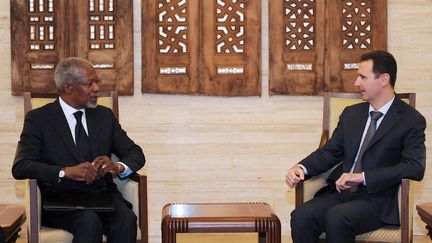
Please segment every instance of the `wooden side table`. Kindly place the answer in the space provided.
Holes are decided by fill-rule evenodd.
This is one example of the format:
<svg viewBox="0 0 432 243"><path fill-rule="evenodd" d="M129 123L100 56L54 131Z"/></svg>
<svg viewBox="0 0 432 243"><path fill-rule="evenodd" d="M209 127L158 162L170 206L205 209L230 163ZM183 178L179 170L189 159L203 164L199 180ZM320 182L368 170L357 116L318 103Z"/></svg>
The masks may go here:
<svg viewBox="0 0 432 243"><path fill-rule="evenodd" d="M426 229L428 230L428 234L432 240L432 203L426 203L422 204L416 205L416 208L420 217L426 224Z"/></svg>
<svg viewBox="0 0 432 243"><path fill-rule="evenodd" d="M5 238L5 242L15 242L18 236L18 232L21 230L21 226L24 222L26 218L25 214L25 210L23 206L17 205L4 204L0 204L0 224L2 232Z"/></svg>
<svg viewBox="0 0 432 243"><path fill-rule="evenodd" d="M235 232L240 233L253 232L257 232L260 237L263 237L266 243L281 243L281 225L279 219L268 204L262 203L187 203L185 204L169 204L164 207L162 211L162 243L176 243L177 233L231 233Z"/></svg>

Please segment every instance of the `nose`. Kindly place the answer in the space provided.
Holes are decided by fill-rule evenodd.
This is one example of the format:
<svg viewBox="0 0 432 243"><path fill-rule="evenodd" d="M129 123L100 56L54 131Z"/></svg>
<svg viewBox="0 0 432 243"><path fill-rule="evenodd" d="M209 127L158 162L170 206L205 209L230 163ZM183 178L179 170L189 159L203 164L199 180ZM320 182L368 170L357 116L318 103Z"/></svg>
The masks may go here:
<svg viewBox="0 0 432 243"><path fill-rule="evenodd" d="M98 82L92 82L92 91L94 92L98 92L99 91L99 87Z"/></svg>
<svg viewBox="0 0 432 243"><path fill-rule="evenodd" d="M360 85L360 77L358 76L355 81L354 85L357 87L361 86Z"/></svg>

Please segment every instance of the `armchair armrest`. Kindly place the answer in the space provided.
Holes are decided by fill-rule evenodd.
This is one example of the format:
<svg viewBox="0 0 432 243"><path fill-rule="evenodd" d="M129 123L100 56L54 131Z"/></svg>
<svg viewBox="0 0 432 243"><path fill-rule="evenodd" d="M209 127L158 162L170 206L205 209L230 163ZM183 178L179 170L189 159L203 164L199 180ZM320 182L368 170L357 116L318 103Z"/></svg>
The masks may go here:
<svg viewBox="0 0 432 243"><path fill-rule="evenodd" d="M25 201L26 205L26 209L28 217L28 240L30 242L39 242L39 234L41 225L40 222L40 212L41 208L40 201L41 203L40 194L36 179L29 179L25 181L27 189L25 193L26 199Z"/></svg>
<svg viewBox="0 0 432 243"><path fill-rule="evenodd" d="M295 189L295 206L297 207L313 198L313 197L318 190L327 185L327 184L326 180L329 175L333 169L331 169L326 172L316 176L310 178L304 181L300 181L297 185Z"/></svg>
<svg viewBox="0 0 432 243"><path fill-rule="evenodd" d="M141 243L148 243L148 210L147 189L147 175L145 175L139 174L135 172L130 177L130 179L136 182L138 182L139 186L139 209L140 207L139 214L139 218L141 234Z"/></svg>
<svg viewBox="0 0 432 243"><path fill-rule="evenodd" d="M139 226L141 238L142 243L148 243L148 214L147 191L147 176L135 172L126 179L122 180L117 178L113 181L116 183L119 190L122 193L123 197L134 205L135 211L139 220Z"/></svg>
<svg viewBox="0 0 432 243"><path fill-rule="evenodd" d="M411 180L409 179L402 179L399 194L400 199L399 202L400 211L401 235L401 243L407 243L412 242L413 220L413 193L410 192Z"/></svg>

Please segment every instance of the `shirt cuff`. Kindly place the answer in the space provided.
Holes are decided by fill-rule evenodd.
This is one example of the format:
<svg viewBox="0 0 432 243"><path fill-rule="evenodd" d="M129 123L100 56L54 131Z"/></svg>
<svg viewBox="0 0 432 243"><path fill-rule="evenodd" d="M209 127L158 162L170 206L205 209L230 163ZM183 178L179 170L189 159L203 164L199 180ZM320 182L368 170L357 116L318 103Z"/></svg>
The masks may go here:
<svg viewBox="0 0 432 243"><path fill-rule="evenodd" d="M122 162L117 162L115 163L119 163L124 167L124 171L123 172L118 174L118 175L120 178L124 178L131 174L132 172L132 171L127 165Z"/></svg>
<svg viewBox="0 0 432 243"><path fill-rule="evenodd" d="M304 165L298 164L297 165L303 169L305 175L309 175L308 174L306 167L302 166Z"/></svg>
<svg viewBox="0 0 432 243"><path fill-rule="evenodd" d="M362 172L363 180L363 185L366 186L367 185L364 172Z"/></svg>

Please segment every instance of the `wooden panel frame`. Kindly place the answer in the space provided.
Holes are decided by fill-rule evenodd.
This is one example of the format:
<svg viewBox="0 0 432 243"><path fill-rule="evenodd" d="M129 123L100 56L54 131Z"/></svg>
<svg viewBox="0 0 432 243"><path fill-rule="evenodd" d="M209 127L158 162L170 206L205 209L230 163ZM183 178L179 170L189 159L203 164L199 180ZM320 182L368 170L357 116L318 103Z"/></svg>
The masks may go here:
<svg viewBox="0 0 432 243"><path fill-rule="evenodd" d="M245 0L239 1L235 5L225 1L226 6L221 7L217 5L217 1L213 0L205 3L201 3L202 7L202 46L200 50L202 57L200 61L199 93L205 95L228 96L252 96L261 95L261 0ZM244 40L243 52L235 51L231 50L230 53L222 53L217 51L219 45L224 44L229 45L239 41ZM225 68L229 70L239 69L243 69L243 73L225 74L217 70ZM230 31L230 28L235 28L235 33L228 33L220 38L222 42L217 43L217 36L226 31ZM234 16L237 11L244 15L244 21L237 21L230 25L232 20L237 20L238 16ZM218 20L222 16L229 16L227 20L221 24ZM244 26L244 35L237 37L241 32ZM239 7L243 2L245 5L244 10ZM216 9L227 12L217 13Z"/></svg>
<svg viewBox="0 0 432 243"><path fill-rule="evenodd" d="M286 44L286 36L292 22L302 23L301 15L309 13L302 12L292 19L285 15L284 0L269 1L269 41L270 45L269 68L269 95L320 95L324 92L353 92L358 91L354 86L357 73L359 58L364 53L378 49L387 50L387 0L364 0L358 1L346 0L340 1L326 0L304 1L300 2L294 1L289 4L297 5L296 8L306 11L301 4L316 3L315 16L308 16L308 21L316 21L315 33L309 33L301 26L296 26L302 35L307 33L305 39L314 34L316 47L315 53L310 50L289 49ZM346 35L343 28L347 28L354 33L352 38L360 43L370 36L369 45L361 47L346 48ZM304 67L288 71L288 63ZM367 7L371 8L371 13L364 12ZM305 40L297 37L296 41L304 42ZM307 70L302 64L308 64ZM365 28L370 24L370 30ZM346 6L350 3L350 8Z"/></svg>
<svg viewBox="0 0 432 243"><path fill-rule="evenodd" d="M116 0L104 1L104 11L90 11L89 0L73 0L51 1L54 10L47 10L51 7L49 0L43 0L44 11L39 12L39 1L34 1L32 13L29 0L10 0L11 8L11 35L12 43L11 47L12 69L11 89L13 95L21 95L25 92L34 92L47 93L56 91L54 80L54 69L58 62L69 56L77 56L85 58L94 64L97 72L102 81L100 85L101 91L116 91L121 95L133 95L133 0ZM95 30L95 41L101 41L101 48L97 50L91 48L89 28L91 23L97 27L104 26L104 33L100 34L99 29ZM95 8L99 7L99 0L94 0ZM47 43L52 49L42 50ZM32 45L38 45L39 50L32 49ZM39 32L40 27L44 28L43 35ZM104 36L103 40L97 40L100 36ZM48 16L52 20L45 20Z"/></svg>
<svg viewBox="0 0 432 243"><path fill-rule="evenodd" d="M217 14L216 10L217 0L210 0L205 2L198 0L186 0L186 6L180 5L180 1L174 1L168 4L173 9L167 10L164 6L157 5L157 0L147 1L142 0L142 93L187 94L195 94L215 96L252 96L261 94L261 0L243 0L225 3L234 9L240 6L246 19L243 23L237 18L227 14L228 18L235 20L228 31L241 34L246 46L244 53L228 55L216 54L216 40L221 36L217 32L216 24ZM174 35L167 30L169 24L173 29L182 26L187 28L184 39L180 34ZM167 21L171 14L187 19L183 22ZM177 50L173 53L179 43L184 44L188 50ZM245 30L242 34L237 28L244 23ZM163 68L173 69L172 73L162 73ZM218 68L226 68L228 73L218 72ZM161 29L168 37L161 37L160 33ZM160 17L158 11L163 11L164 17ZM226 34L235 40L233 33ZM167 48L164 53L160 53L162 48Z"/></svg>
<svg viewBox="0 0 432 243"><path fill-rule="evenodd" d="M354 85L357 75L357 68L344 69L344 64L353 65L358 64L361 55L372 50L387 50L387 0L371 0L371 9L370 18L366 21L370 21L371 26L370 37L371 38L369 47L363 49L356 47L352 49L345 48L343 43L342 22L344 19L342 15L343 11L342 1L330 1L328 5L329 18L328 21L328 48L330 50L326 56L326 60L325 75L326 75L324 87L324 91L329 92L355 92L359 90ZM361 21L358 16L355 16L354 21ZM361 41L362 36L357 36ZM359 12L361 15L362 10ZM348 18L346 21L350 21Z"/></svg>
<svg viewBox="0 0 432 243"><path fill-rule="evenodd" d="M54 12L49 12L44 7L44 12L40 13L34 9L34 13L30 13L30 8L28 0L10 0L11 26L11 89L12 95L22 95L25 91L42 92L53 92L56 90L53 76L55 65L66 56L65 49L66 40L62 33L66 32L64 24L66 1L57 1L54 5ZM40 37L39 27L48 28L51 26L54 28L54 41L47 40L49 36ZM54 50L31 50L30 45L36 45L42 49L44 43L54 45ZM32 25L34 36L31 41L30 29ZM45 17L52 17L54 20L44 21ZM35 9L39 6L35 0ZM36 19L30 22L30 18ZM43 38L43 40L38 39Z"/></svg>
<svg viewBox="0 0 432 243"><path fill-rule="evenodd" d="M185 44L187 49L185 53L167 54L159 54L158 40L159 36L158 24L167 28L172 27L174 28L181 26L176 23L170 25L165 21L161 23L158 22L158 8L156 0L147 1L141 0L142 22L141 30L142 42L142 84L141 89L142 93L191 94L197 93L198 89L198 51L200 39L199 32L199 14L199 1L193 0L187 0L184 6L178 6L172 11L182 11L176 8L185 8L185 15L186 21L182 26L186 26L187 30ZM173 75L163 74L159 73L161 68L185 68L185 72Z"/></svg>
<svg viewBox="0 0 432 243"><path fill-rule="evenodd" d="M285 13L284 0L277 0L275 1L269 1L269 47L270 51L269 62L269 95L315 95L319 94L323 91L324 79L325 40L326 0L316 0L313 8L314 12L313 16L308 15L308 19L298 20L293 21ZM291 50L286 44L286 39L288 36L286 29L291 23L296 25L292 30L305 31L303 34L314 35L313 42L314 40L313 49L301 49L297 46L295 50ZM310 70L303 70L299 67L295 70L288 70L288 65L311 65ZM307 32L304 28L303 24L309 22L313 28L312 33ZM303 44L307 39L300 40ZM304 8L303 11L308 11Z"/></svg>
<svg viewBox="0 0 432 243"><path fill-rule="evenodd" d="M119 95L133 95L134 91L134 72L133 49L133 0L114 0L114 11L110 12L106 10L102 12L98 11L90 12L87 5L87 0L71 0L71 5L73 5L75 19L75 24L72 24L69 33L74 36L71 37L74 47L71 51L72 55L83 57L87 59L95 66L98 76L102 81L99 88L104 91L109 91L116 90ZM96 31L98 26L105 26L105 39L90 40L89 25L96 25ZM114 36L112 40L109 40L109 28L111 25L114 29ZM101 48L99 50L89 48L94 43L101 43ZM114 44L114 49L107 49L102 47L102 45ZM90 16L96 16L100 17L100 21L92 21ZM102 19L112 17L115 19L112 21L105 21ZM105 0L105 5L107 9L108 1ZM113 65L113 67L104 68L109 65ZM99 30L96 34L101 34Z"/></svg>

